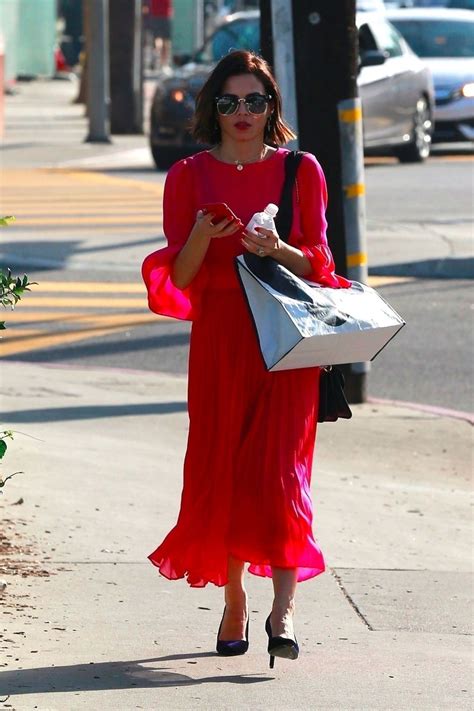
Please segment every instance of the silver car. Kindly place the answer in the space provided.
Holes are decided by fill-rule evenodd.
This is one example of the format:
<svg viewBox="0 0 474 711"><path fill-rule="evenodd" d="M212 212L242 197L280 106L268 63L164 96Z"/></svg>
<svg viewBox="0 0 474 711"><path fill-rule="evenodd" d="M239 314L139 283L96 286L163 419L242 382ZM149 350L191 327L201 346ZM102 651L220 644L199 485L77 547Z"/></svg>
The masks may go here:
<svg viewBox="0 0 474 711"><path fill-rule="evenodd" d="M434 115L435 126L434 139L439 141L448 140L474 140L474 11L453 10L438 8L422 8L387 11L387 16L417 54L431 70L434 79L436 101Z"/></svg>

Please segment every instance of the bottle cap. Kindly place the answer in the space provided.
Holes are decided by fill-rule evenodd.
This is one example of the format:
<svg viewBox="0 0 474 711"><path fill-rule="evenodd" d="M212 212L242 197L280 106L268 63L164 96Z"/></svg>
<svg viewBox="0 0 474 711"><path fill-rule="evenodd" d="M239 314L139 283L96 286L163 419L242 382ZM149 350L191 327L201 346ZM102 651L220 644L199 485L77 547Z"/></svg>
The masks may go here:
<svg viewBox="0 0 474 711"><path fill-rule="evenodd" d="M269 214L273 217L275 217L279 210L278 206L272 203L269 203L266 207L264 211Z"/></svg>

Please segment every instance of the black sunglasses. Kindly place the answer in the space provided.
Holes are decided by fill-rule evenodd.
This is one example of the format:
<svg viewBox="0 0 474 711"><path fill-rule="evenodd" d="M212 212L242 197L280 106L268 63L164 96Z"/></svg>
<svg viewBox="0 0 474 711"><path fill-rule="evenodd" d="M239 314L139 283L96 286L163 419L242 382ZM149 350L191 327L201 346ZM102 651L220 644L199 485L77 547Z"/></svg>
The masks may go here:
<svg viewBox="0 0 474 711"><path fill-rule="evenodd" d="M249 113L254 114L261 114L265 112L268 102L272 99L271 95L263 95L257 92L246 95L244 98L240 98L236 95L232 94L225 94L216 98L216 107L219 114L227 116L232 115L237 112L241 102L243 101Z"/></svg>

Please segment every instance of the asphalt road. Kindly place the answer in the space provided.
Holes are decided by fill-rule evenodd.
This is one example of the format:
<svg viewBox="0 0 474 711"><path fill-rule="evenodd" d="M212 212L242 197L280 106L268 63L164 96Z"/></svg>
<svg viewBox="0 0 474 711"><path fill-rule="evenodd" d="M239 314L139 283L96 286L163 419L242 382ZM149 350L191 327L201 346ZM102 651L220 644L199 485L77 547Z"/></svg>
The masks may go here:
<svg viewBox="0 0 474 711"><path fill-rule="evenodd" d="M464 411L473 411L472 326L472 282L467 279L413 279L385 284L379 287L380 292L406 320L407 325L374 362L368 378L369 396L415 402ZM424 165L371 164L366 169L369 258L371 240L380 247L380 234L395 227L400 234L399 245L401 261L409 243L411 231L416 227L429 243L431 231L446 225L464 231L472 218L472 164L465 155L447 156ZM17 360L44 362L65 362L179 373L185 373L187 368L189 323L150 320L148 324L132 324L129 329L89 332L88 337L73 343L52 341L45 347L33 347L8 357ZM73 238L66 227L57 224L52 242L44 243L42 255L53 257L58 254L58 243L80 245L88 268L75 267L52 270L29 269L30 276L41 283L58 281L72 285L81 281L138 283L141 258L159 244L149 230L142 240L140 233L124 243L135 245L129 264L121 263L119 273L103 268L103 259L113 254L114 244L109 244L109 236L98 228L93 236L95 246L87 247L87 224L81 233L75 225ZM161 183L165 175L145 169L130 171L107 171L107 176L116 176L131 181ZM135 206L131 205L129 218L133 223Z"/></svg>

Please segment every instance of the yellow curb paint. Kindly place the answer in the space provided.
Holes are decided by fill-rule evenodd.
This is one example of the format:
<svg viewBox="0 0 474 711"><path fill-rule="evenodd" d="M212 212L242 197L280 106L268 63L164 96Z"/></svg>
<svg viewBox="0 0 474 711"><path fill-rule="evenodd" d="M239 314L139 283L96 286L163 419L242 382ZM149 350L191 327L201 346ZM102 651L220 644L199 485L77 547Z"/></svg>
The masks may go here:
<svg viewBox="0 0 474 711"><path fill-rule="evenodd" d="M147 319L135 319L128 321L122 321L119 325L112 323L109 325L102 323L94 327L82 329L75 329L65 332L57 332L47 333L43 330L21 329L17 331L18 335L13 335L16 331L10 330L7 337L4 338L1 347L1 353L4 357L23 352L47 348L75 342L113 333L122 331L135 326L149 324L151 320Z"/></svg>
<svg viewBox="0 0 474 711"><path fill-rule="evenodd" d="M353 109L339 110L339 117L341 121L349 123L352 122L356 122L362 120L362 112L361 108L357 108Z"/></svg>
<svg viewBox="0 0 474 711"><path fill-rule="evenodd" d="M114 189L121 188L135 188L138 192L142 191L159 195L163 195L163 186L162 182L145 181L106 175L100 173L84 171L75 171L68 169L53 169L7 169L3 171L3 181L7 187L16 187L24 190L30 187L37 187L40 180L40 187L57 187L65 189L68 183L84 183L96 186L108 186Z"/></svg>
<svg viewBox="0 0 474 711"><path fill-rule="evenodd" d="M55 333L57 334L46 335L41 331L42 336L38 332L31 337L20 341L5 339L5 344L1 347L2 356L9 356L24 352L52 347L75 342L93 337L96 337L123 330L122 326L108 329L90 329L77 332Z"/></svg>
<svg viewBox="0 0 474 711"><path fill-rule="evenodd" d="M38 322L39 323L46 323L58 321L63 322L78 320L84 318L84 313L65 311L45 311L37 310L28 312L22 309L16 309L13 314L10 322L7 318L6 321L10 333L11 328L15 329L17 324L30 323ZM90 317L94 318L94 313L90 313Z"/></svg>
<svg viewBox="0 0 474 711"><path fill-rule="evenodd" d="M369 276L367 280L367 284L373 288L385 286L406 283L417 281L415 277L379 276Z"/></svg>
<svg viewBox="0 0 474 711"><path fill-rule="evenodd" d="M101 173L82 171L84 172L77 172L58 169L51 169L80 182L84 182L101 185L108 185L114 187L121 187L134 188L148 192L159 194L163 193L163 183L124 178L113 176L105 175Z"/></svg>
<svg viewBox="0 0 474 711"><path fill-rule="evenodd" d="M131 293L146 294L146 290L145 285L138 282L109 282L105 283L99 282L63 282L41 281L38 285L33 288L35 292L42 292L46 291L53 292L73 292L77 293L82 292L91 293L106 292L110 292L118 294L123 293Z"/></svg>
<svg viewBox="0 0 474 711"><path fill-rule="evenodd" d="M352 198L366 194L365 193L365 185L362 183L356 183L346 186L344 186L344 190L347 198Z"/></svg>
<svg viewBox="0 0 474 711"><path fill-rule="evenodd" d="M126 215L118 216L78 217L41 217L21 219L17 221L18 226L64 225L96 225L117 224L119 227L121 223L150 224L148 225L157 227L157 216L142 216L139 214L130 214Z"/></svg>
<svg viewBox="0 0 474 711"><path fill-rule="evenodd" d="M391 157L372 157L364 156L364 164L366 165L393 164L398 163L398 159Z"/></svg>
<svg viewBox="0 0 474 711"><path fill-rule="evenodd" d="M28 222L27 225L32 224L32 220L37 221L39 225L46 220L53 222L60 220L64 220L85 221L96 222L103 219L121 221L141 220L145 218L157 221L162 219L162 214L152 207L144 208L140 206L132 205L128 208L120 208L116 210L103 210L98 206L91 209L90 205L83 205L82 208L70 208L65 210L63 205L57 205L53 207L25 211L20 208L15 209L10 203L9 208L15 212L17 221Z"/></svg>
<svg viewBox="0 0 474 711"><path fill-rule="evenodd" d="M353 254L347 255L346 261L347 267L354 267L359 266L366 265L368 261L367 258L367 254L363 253L355 253Z"/></svg>
<svg viewBox="0 0 474 711"><path fill-rule="evenodd" d="M53 324L57 322L67 324L81 323L102 324L111 324L118 325L122 323L130 324L133 321L139 323L149 321L153 321L157 318L160 320L170 320L166 316L155 316L152 312L146 313L128 311L119 313L107 314L92 312L87 313L81 312L31 311L27 313L24 311L19 311L15 314L14 321L9 326L9 332L16 331L17 324L28 323L36 323Z"/></svg>
<svg viewBox="0 0 474 711"><path fill-rule="evenodd" d="M122 198L112 205L110 200L93 202L88 199L73 203L58 199L53 200L46 205L43 201L33 202L29 199L27 205L25 205L26 195L25 198L16 200L8 200L8 205L10 209L15 211L15 215L21 214L26 217L38 215L42 214L49 215L51 210L68 215L73 214L77 212L81 214L85 213L89 215L99 214L103 215L108 213L112 215L116 214L120 214L125 211L129 212L132 209L142 212L146 210L149 214L161 215L163 211L160 206L153 202L139 202L133 198L128 201Z"/></svg>
<svg viewBox="0 0 474 711"><path fill-rule="evenodd" d="M147 309L147 299L144 293L142 298L103 298L65 297L60 296L54 297L45 297L39 294L36 299L22 301L22 308L38 308L53 307L62 308L66 307L79 308L101 308L106 307L110 309L126 308Z"/></svg>

